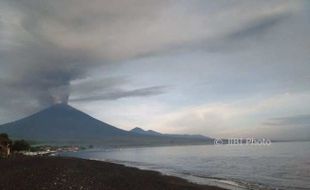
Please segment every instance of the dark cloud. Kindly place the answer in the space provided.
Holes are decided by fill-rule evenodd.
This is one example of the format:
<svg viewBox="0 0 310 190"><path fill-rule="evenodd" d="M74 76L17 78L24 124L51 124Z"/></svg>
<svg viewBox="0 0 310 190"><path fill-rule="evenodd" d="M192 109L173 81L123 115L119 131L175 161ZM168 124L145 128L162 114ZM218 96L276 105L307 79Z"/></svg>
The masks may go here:
<svg viewBox="0 0 310 190"><path fill-rule="evenodd" d="M130 79L123 77L105 77L107 78L91 79L86 79L77 81L71 84L70 89L71 95L70 102L85 101L113 100L124 98L133 97L145 97L159 95L164 93L168 90L168 86L154 86L141 88L129 89L125 86L130 84Z"/></svg>
<svg viewBox="0 0 310 190"><path fill-rule="evenodd" d="M11 91L24 94L24 98L33 98L43 105L49 105L57 101L67 102L69 90L70 81L77 79L84 76L87 67L82 63L87 60L83 54L76 51L68 51L56 46L38 40L35 45L29 42L23 44L23 47L20 47L9 52L2 61L8 63L6 72L11 74L3 80L6 82L1 84L1 88L7 91ZM1 93L5 93L2 90Z"/></svg>
<svg viewBox="0 0 310 190"><path fill-rule="evenodd" d="M267 121L263 123L263 125L268 127L268 129L265 129L265 133L267 131L276 131L276 139L285 140L309 140L310 138L310 115L305 114L303 115L296 115L285 117L280 117L272 118Z"/></svg>
<svg viewBox="0 0 310 190"><path fill-rule="evenodd" d="M251 37L261 37L273 28L279 24L283 22L289 18L290 14L286 12L285 12L281 14L272 15L252 21L246 24L242 27L235 31L227 35L225 38L230 41L230 40L237 41L235 40L240 40Z"/></svg>
<svg viewBox="0 0 310 190"><path fill-rule="evenodd" d="M297 115L293 116L285 117L272 118L268 121L264 123L264 125L275 126L304 126L309 127L309 136L310 134L310 115Z"/></svg>
<svg viewBox="0 0 310 190"><path fill-rule="evenodd" d="M0 62L1 72L0 93L1 101L0 106L9 109L16 107L17 103L21 107L31 107L33 110L42 108L58 102L67 103L72 89L74 90L71 85L72 81L82 79L88 76L88 72L99 66L101 67L112 63L116 60L123 60L126 56L128 59L132 55L122 55L122 52L117 50L118 55L109 52L109 44L104 45L109 36L118 27L137 18L149 19L155 10L150 9L157 6L154 1L146 3L140 2L141 7L136 6L137 1L133 1L126 3L114 3L106 1L94 1L90 2L65 0L67 1L28 0L30 1L0 1L3 11L0 15L0 26L3 32L0 33L0 42L5 42L0 45L0 52L1 58ZM103 83L110 86L118 85L114 81L107 80ZM81 88L78 93L83 93L88 92L87 88ZM98 90L104 90L104 86L97 86ZM94 45L97 40L103 43L99 45ZM100 32L102 27L105 27L105 31ZM143 91L138 91L137 93L142 95ZM127 95L132 96L133 91ZM110 25L112 25L112 31L110 31ZM127 96L125 92L123 96ZM93 32L94 36L90 33Z"/></svg>
<svg viewBox="0 0 310 190"><path fill-rule="evenodd" d="M219 32L219 34L213 38L201 39L197 41L193 41L187 46L179 47L179 49L189 48L193 50L221 53L244 51L242 50L250 48L257 46L262 42L268 41L268 37L272 36L276 33L279 32L277 26L281 24L286 22L293 14L285 11L280 13L268 15L261 16L259 17L240 24L239 26L231 29L231 30Z"/></svg>
<svg viewBox="0 0 310 190"><path fill-rule="evenodd" d="M107 77L103 78L97 78L91 79L93 78L88 78L80 80L77 80L71 83L70 87L70 91L72 95L72 97L84 95L87 91L87 95L92 94L98 93L102 93L104 91L110 91L114 89L127 84L130 83L130 79L126 77Z"/></svg>
<svg viewBox="0 0 310 190"><path fill-rule="evenodd" d="M83 97L75 98L70 99L70 102L85 101L91 101L110 100L115 100L123 98L134 97L146 97L150 96L159 95L166 92L167 87L165 86L152 86L154 87L141 88L137 89L129 90L116 89L110 92L106 92L102 94L92 95L87 96Z"/></svg>

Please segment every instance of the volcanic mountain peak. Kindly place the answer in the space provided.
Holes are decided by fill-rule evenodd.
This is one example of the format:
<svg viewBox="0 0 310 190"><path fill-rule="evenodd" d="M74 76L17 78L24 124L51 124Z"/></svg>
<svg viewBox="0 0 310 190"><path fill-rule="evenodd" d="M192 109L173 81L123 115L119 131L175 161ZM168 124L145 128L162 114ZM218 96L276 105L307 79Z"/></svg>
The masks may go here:
<svg viewBox="0 0 310 190"><path fill-rule="evenodd" d="M59 114L59 115L64 114L66 114L62 116L65 116L70 113L78 113L86 115L88 115L84 113L71 106L67 104L61 103L57 103L59 104L55 104L47 108L40 111L33 115L42 114Z"/></svg>
<svg viewBox="0 0 310 190"><path fill-rule="evenodd" d="M5 132L16 138L21 138L35 140L78 140L89 139L94 140L98 139L99 140L105 137L121 136L125 136L129 135L129 132L117 128L106 123L100 121L70 106L66 104L56 104L32 115L14 122L13 122L0 126L0 131Z"/></svg>

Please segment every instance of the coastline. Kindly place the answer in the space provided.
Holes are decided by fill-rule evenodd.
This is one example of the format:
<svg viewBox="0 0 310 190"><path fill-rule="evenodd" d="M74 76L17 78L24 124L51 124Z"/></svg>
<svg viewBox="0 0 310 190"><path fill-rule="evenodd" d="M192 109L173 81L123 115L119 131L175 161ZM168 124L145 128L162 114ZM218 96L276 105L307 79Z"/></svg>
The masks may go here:
<svg viewBox="0 0 310 190"><path fill-rule="evenodd" d="M183 179L192 183L200 185L204 185L214 187L216 187L228 190L237 190L258 189L260 188L256 188L254 184L250 184L245 182L229 180L230 179L220 178L216 178L194 175L190 173L179 173L161 169L150 167L143 165L141 165L135 162L124 161L105 159L107 160L92 159L88 159L90 160L103 161L105 162L118 164L126 166L126 167L135 168L145 171L151 171L158 172L162 175L167 176L172 176Z"/></svg>
<svg viewBox="0 0 310 190"><path fill-rule="evenodd" d="M79 151L75 151L59 152L51 155L51 156L79 158L82 159L97 161L110 163L122 165L126 167L138 169L144 171L150 171L157 172L161 175L166 176L170 176L180 178L190 183L193 183L199 185L214 187L221 189L232 190L245 190L250 189L257 190L259 189L264 185L253 182L252 183L244 181L231 179L227 178L209 177L201 175L196 175L191 173L185 172L177 172L177 171L152 165L153 164L144 164L140 162L125 161L121 160L111 159L99 159L95 157L87 157L76 155L76 153L85 152L95 152L104 150L107 151L115 150L115 148L109 147L109 149L87 149ZM129 149L133 148L137 149L152 148L166 147L166 146L145 146L133 147L129 146L127 147L118 147L118 149ZM192 145L186 144L188 145L175 145L171 147L199 146L212 145L210 144L201 145L203 144L196 145ZM267 190L271 188L264 186ZM167 146L168 147L172 146Z"/></svg>
<svg viewBox="0 0 310 190"><path fill-rule="evenodd" d="M178 177L167 176L155 171L143 170L136 168L108 162L82 159L69 157L32 156L21 156L17 155L10 158L0 160L0 169L1 173L0 184L0 189L13 190L35 189L56 190L78 189L97 190L163 190L167 189L172 190L223 190L223 188L205 185L200 185L192 183Z"/></svg>
<svg viewBox="0 0 310 190"><path fill-rule="evenodd" d="M308 172L309 143L300 142L296 143L288 143L276 143L272 146L268 146L268 148L262 148L255 146L221 146L220 152L217 146L209 146L181 147L177 148L173 147L154 148L151 149L147 147L143 148L123 149L83 150L83 151L63 153L59 155L65 156L110 162L140 169L145 170L157 171L164 175L180 177L196 184L220 187L224 189L238 190L251 189L255 190L264 189L306 189L309 187ZM290 162L293 157L302 168L297 167ZM281 172L291 178L286 178L278 173ZM253 169L258 171L253 175L251 172ZM283 163L291 169L283 168ZM299 174L294 173L298 170Z"/></svg>

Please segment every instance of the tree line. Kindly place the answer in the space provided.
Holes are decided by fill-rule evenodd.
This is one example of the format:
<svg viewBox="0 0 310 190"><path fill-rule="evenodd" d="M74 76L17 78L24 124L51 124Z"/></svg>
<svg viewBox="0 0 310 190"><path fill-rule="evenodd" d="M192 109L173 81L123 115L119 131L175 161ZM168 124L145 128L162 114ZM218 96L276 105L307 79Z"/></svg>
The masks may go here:
<svg viewBox="0 0 310 190"><path fill-rule="evenodd" d="M10 148L11 148L12 151L29 151L31 148L30 144L25 140L21 139L23 140L14 140L14 141L9 138L8 134L4 133L1 133L0 136L0 143L4 142L8 143Z"/></svg>

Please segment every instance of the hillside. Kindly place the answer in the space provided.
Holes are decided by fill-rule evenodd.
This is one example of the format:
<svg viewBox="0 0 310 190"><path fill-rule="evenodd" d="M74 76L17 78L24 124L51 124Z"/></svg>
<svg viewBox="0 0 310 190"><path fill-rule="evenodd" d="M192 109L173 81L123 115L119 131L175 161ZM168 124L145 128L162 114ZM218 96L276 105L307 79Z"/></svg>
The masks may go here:
<svg viewBox="0 0 310 190"><path fill-rule="evenodd" d="M151 130L145 131L140 128L136 128L130 131L126 131L115 127L104 122L98 120L66 104L57 104L50 107L25 118L9 123L0 126L0 133L8 133L12 138L19 139L24 139L44 143L87 144L94 144L102 146L151 146L164 145L187 144L202 144L210 142L210 138L198 136L186 135L171 135L163 134Z"/></svg>
<svg viewBox="0 0 310 190"><path fill-rule="evenodd" d="M106 123L100 121L68 105L64 104L57 104L53 106L32 115L23 119L0 126L0 131L4 132L9 134L15 138L21 138L35 140L50 140L55 141L60 140L64 140L68 141L73 140L88 140L101 139L105 137L127 136L131 133L117 128Z"/></svg>

